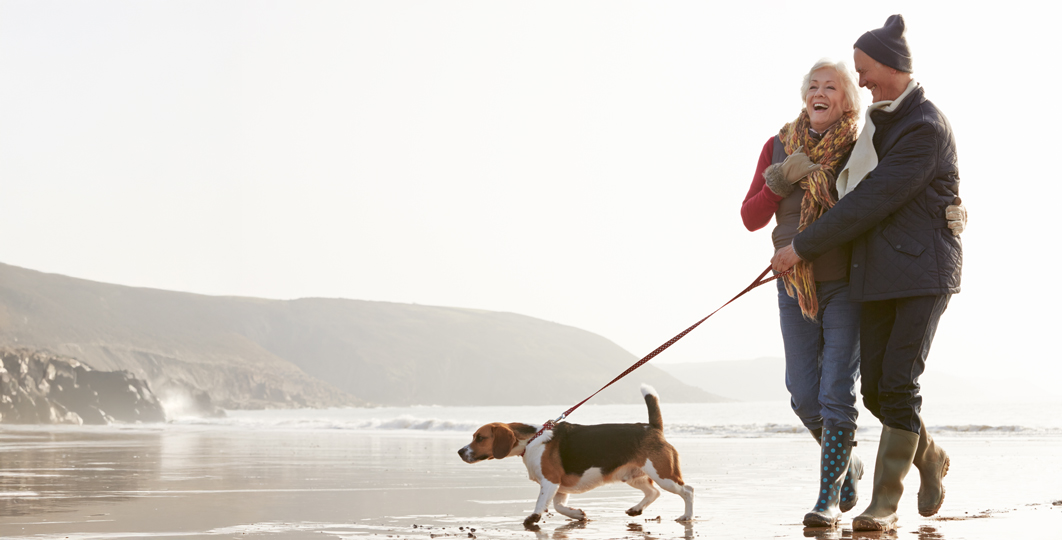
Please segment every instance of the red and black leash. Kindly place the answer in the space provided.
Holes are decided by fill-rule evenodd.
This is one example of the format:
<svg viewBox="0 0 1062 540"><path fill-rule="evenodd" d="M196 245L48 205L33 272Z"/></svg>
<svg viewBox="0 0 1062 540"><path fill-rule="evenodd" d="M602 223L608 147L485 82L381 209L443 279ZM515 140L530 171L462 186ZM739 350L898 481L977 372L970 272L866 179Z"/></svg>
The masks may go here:
<svg viewBox="0 0 1062 540"><path fill-rule="evenodd" d="M764 278L772 269L769 265L750 285L727 302L705 317L677 335L637 362L607 384L591 395L569 409L555 420L548 420L538 432L529 440L528 444L548 429L552 429L559 422L564 420L569 414L602 391L640 367L665 350L682 338L720 310L739 298L754 289L789 274L791 270Z"/></svg>

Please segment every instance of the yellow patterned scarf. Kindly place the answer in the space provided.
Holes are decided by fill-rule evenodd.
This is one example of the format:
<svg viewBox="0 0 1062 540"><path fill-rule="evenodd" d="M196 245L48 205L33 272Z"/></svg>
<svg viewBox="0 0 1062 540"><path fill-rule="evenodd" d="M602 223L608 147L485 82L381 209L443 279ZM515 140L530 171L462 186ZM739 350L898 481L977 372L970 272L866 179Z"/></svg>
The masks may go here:
<svg viewBox="0 0 1062 540"><path fill-rule="evenodd" d="M821 164L822 168L810 174L800 181L800 187L805 190L802 201L798 232L802 231L837 203L831 189L840 162L855 142L857 137L857 115L853 112L845 113L840 120L828 129L820 140L809 136L810 121L807 110L803 110L796 120L783 126L779 133L780 140L784 143L785 152L790 155L801 146L812 162ZM788 296L797 298L803 314L809 320L816 320L819 309L814 276L811 263L800 261L794 267L792 273L783 278Z"/></svg>

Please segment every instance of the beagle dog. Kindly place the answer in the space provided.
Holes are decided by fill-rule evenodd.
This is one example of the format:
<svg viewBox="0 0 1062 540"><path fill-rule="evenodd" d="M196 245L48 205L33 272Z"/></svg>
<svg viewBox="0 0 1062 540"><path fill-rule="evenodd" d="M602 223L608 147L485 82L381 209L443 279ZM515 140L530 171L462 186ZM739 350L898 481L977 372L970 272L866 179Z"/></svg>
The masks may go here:
<svg viewBox="0 0 1062 540"><path fill-rule="evenodd" d="M642 385L641 390L648 409L649 423L584 425L563 422L535 437L541 426L518 423L491 423L477 429L472 442L458 451L462 460L469 463L521 455L531 480L540 484L540 493L533 513L524 520L525 526L530 527L541 519L551 499L557 512L572 519L583 520L586 516L584 511L566 506L569 494L586 492L606 483L623 482L644 492L644 498L625 513L636 517L661 494L653 483L681 497L685 503L685 511L677 521L692 520L693 488L684 484L680 471L678 452L664 439L662 417L656 392L649 385Z"/></svg>

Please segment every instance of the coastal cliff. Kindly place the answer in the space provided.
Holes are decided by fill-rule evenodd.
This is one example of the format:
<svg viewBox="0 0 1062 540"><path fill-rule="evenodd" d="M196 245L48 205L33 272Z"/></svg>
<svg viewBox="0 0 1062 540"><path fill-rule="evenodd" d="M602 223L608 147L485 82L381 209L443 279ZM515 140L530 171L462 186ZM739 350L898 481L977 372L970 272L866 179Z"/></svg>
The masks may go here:
<svg viewBox="0 0 1062 540"><path fill-rule="evenodd" d="M312 298L285 300L213 296L107 284L0 264L0 346L52 351L102 371L124 371L147 382L170 413L179 414L202 401L224 409L311 408L377 405L563 405L580 401L638 360L635 356L604 337L577 328L517 314L470 309L342 299ZM650 364L595 396L594 403L640 403L639 384L650 383L671 402L710 402L727 400L689 385Z"/></svg>

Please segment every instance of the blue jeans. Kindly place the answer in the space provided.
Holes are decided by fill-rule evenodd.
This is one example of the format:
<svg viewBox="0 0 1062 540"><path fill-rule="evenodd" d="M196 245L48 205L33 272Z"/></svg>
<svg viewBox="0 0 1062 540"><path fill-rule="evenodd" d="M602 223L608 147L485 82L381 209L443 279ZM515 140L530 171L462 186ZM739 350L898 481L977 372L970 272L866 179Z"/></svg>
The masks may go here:
<svg viewBox="0 0 1062 540"><path fill-rule="evenodd" d="M817 321L808 321L803 317L797 300L788 296L780 278L778 282L780 320L785 352L786 370L786 385L790 393L792 409L809 430L819 429L825 424L855 430L858 413L856 407L856 382L859 372L860 356L859 345L861 305L849 299L849 285L847 280L816 282L819 307Z"/></svg>

